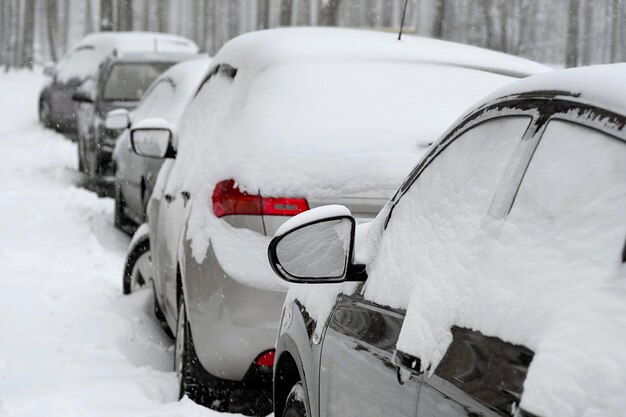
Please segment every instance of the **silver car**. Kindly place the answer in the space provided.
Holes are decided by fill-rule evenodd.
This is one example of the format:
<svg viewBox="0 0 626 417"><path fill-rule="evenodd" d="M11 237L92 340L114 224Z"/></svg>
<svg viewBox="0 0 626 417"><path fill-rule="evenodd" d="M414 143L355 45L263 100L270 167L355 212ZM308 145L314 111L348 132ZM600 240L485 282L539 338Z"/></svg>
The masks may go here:
<svg viewBox="0 0 626 417"><path fill-rule="evenodd" d="M195 92L210 63L210 58L204 57L183 62L170 68L157 78L144 95L140 104L130 116L126 110L110 112L105 122L108 128L128 127L132 121L137 122L146 119L161 119L176 127L186 106ZM126 231L134 231L138 226L146 221L146 208L163 159L140 157L132 151L129 130L125 129L117 141L112 156L115 168L115 207L114 218L116 227Z"/></svg>
<svg viewBox="0 0 626 417"><path fill-rule="evenodd" d="M201 86L183 116L177 133L161 122L134 125L130 136L136 153L165 159L147 209L157 305L176 336L175 365L181 381L180 391L199 403L221 410L263 414L272 410L271 383L278 323L288 286L274 275L265 258L270 237L290 216L332 202L350 207L358 222L373 218L431 142L474 101L519 77L548 70L534 62L459 44L409 37L399 43L389 34L351 30L310 28L270 30L243 35L227 43L214 58Z"/></svg>

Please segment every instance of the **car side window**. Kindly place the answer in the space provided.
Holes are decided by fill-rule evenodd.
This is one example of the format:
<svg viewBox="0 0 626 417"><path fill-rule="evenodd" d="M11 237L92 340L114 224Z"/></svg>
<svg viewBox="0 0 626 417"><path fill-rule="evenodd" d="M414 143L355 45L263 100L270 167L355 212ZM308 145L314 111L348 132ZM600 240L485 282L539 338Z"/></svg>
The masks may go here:
<svg viewBox="0 0 626 417"><path fill-rule="evenodd" d="M553 119L547 126L524 176L507 221L517 225L530 239L534 236L549 240L546 245L568 253L579 261L584 259L607 266L612 265L620 259L626 233L626 223L623 218L626 205L626 142L590 127L563 120Z"/></svg>
<svg viewBox="0 0 626 417"><path fill-rule="evenodd" d="M455 249L462 240L470 239L480 227L507 165L530 123L532 117L523 115L500 117L488 120L467 130L454 140L429 163L398 202L382 237L378 252L368 267L368 279L365 296L373 301L394 307L407 308L403 303L396 305L399 300L406 300L420 275L426 273L439 262L449 262L445 255L456 256Z"/></svg>

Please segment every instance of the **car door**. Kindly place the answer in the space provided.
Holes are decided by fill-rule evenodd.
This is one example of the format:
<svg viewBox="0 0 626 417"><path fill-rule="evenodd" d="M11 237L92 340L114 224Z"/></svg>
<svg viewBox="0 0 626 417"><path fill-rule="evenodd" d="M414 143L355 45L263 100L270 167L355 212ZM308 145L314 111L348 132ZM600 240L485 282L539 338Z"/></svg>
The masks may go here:
<svg viewBox="0 0 626 417"><path fill-rule="evenodd" d="M521 398L524 381L534 354L531 350L524 347L505 342L498 338L486 336L479 332L454 326L452 330L453 340L444 357L433 374L424 378L418 406L418 417L439 417L496 416L509 417L514 414Z"/></svg>
<svg viewBox="0 0 626 417"><path fill-rule="evenodd" d="M376 253L368 266L368 279L364 287L365 299L384 305L403 305L419 283L419 274L433 274L438 272L437 263L456 264L458 259L445 257L453 244L482 224L494 197L507 181L505 174L510 162L524 145L524 140L535 130L531 115L515 108L503 108L494 113L482 112L466 120L433 148L417 167L391 203L391 210ZM450 404L453 385L437 374L430 376L430 370L415 381L420 387L412 395L414 411L389 405L377 413L403 416L427 415L448 416L459 415ZM481 354L485 349L482 343L474 343L479 349L466 348L467 334L459 332L460 337L454 346L460 345L462 367L468 364L463 361L474 353L478 357L477 366L483 366ZM428 318L411 315L409 320L403 315L395 338L409 326ZM474 409L461 407L461 415L487 415L488 408L478 406ZM379 386L376 379L371 389L398 395L398 387L394 385ZM412 334L409 339L418 346L433 338L432 334ZM440 371L471 379L471 368L451 371L445 365ZM410 352L395 352L396 357L401 354L411 359L421 370L420 357L411 357ZM419 265L408 269L402 266L407 254ZM445 294L436 293L431 296L445 302ZM444 312L430 311L425 314L439 316ZM459 355L454 355L452 364L457 364ZM438 397L432 392L443 393Z"/></svg>
<svg viewBox="0 0 626 417"><path fill-rule="evenodd" d="M155 247L155 260L159 300L171 327L175 325L177 310L177 266L178 246L186 217L186 212L191 202L191 194L180 185L170 173L175 170L176 160L168 160L169 164L160 170L167 172L167 180L163 189L163 193L158 202L158 213L155 219L156 225L156 238L153 242Z"/></svg>
<svg viewBox="0 0 626 417"><path fill-rule="evenodd" d="M394 356L396 344L403 320L403 313L365 301L359 290L352 294L340 296L332 313L324 338L321 357L319 397L320 417L339 416L413 416L416 412L421 377L419 367L412 369L402 366Z"/></svg>

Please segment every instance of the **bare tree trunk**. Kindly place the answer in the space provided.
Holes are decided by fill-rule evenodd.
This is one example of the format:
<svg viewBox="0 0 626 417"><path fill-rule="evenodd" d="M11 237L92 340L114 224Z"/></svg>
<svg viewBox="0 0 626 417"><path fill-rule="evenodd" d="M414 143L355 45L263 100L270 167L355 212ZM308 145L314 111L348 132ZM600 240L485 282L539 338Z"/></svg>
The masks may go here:
<svg viewBox="0 0 626 417"><path fill-rule="evenodd" d="M132 30L133 22L133 4L132 0L117 0L117 31L128 31Z"/></svg>
<svg viewBox="0 0 626 417"><path fill-rule="evenodd" d="M291 25L291 21L293 5L293 0L281 0L280 26L289 26Z"/></svg>
<svg viewBox="0 0 626 417"><path fill-rule="evenodd" d="M100 0L100 31L113 31L113 7L112 0Z"/></svg>
<svg viewBox="0 0 626 417"><path fill-rule="evenodd" d="M168 24L169 4L169 0L159 0L158 15L159 19L158 22L158 32L168 32Z"/></svg>
<svg viewBox="0 0 626 417"><path fill-rule="evenodd" d="M214 45L213 34L214 33L215 19L214 8L211 7L211 3L215 0L204 0L204 10L203 12L205 17L204 20L205 24L204 25L203 43L205 51L211 55L215 53L213 45Z"/></svg>
<svg viewBox="0 0 626 417"><path fill-rule="evenodd" d="M593 41L592 37L593 31L593 0L585 0L584 4L583 23L584 34L582 40L582 65L587 65L591 64L592 59Z"/></svg>
<svg viewBox="0 0 626 417"><path fill-rule="evenodd" d="M619 32L621 20L620 8L619 6L620 0L612 0L611 5L611 34L610 57L610 62L617 62L620 60L620 56L619 56L621 43L620 40Z"/></svg>
<svg viewBox="0 0 626 417"><path fill-rule="evenodd" d="M17 36L19 28L19 5L17 0L8 0L7 15L8 13L8 30L9 38L7 50L7 62L6 69L8 69L16 66L18 50L18 43Z"/></svg>
<svg viewBox="0 0 626 417"><path fill-rule="evenodd" d="M47 37L51 60L55 62L57 61L57 48L56 44L58 36L58 9L56 0L46 0L45 6L46 10Z"/></svg>
<svg viewBox="0 0 626 417"><path fill-rule="evenodd" d="M500 47L499 49L504 52L508 52L508 27L509 9L509 5L508 0L500 0Z"/></svg>
<svg viewBox="0 0 626 417"><path fill-rule="evenodd" d="M6 29L7 28L6 21L6 16L8 9L6 4L6 0L0 0L0 38L3 40L0 43L0 67L6 64L6 54L7 38L8 40Z"/></svg>
<svg viewBox="0 0 626 417"><path fill-rule="evenodd" d="M258 12L257 25L259 29L265 29L269 28L270 22L270 0L258 0Z"/></svg>
<svg viewBox="0 0 626 417"><path fill-rule="evenodd" d="M93 22L93 11L92 0L86 0L85 24L85 31L84 29L85 34L88 34L93 32L94 31Z"/></svg>
<svg viewBox="0 0 626 417"><path fill-rule="evenodd" d="M444 20L446 16L446 0L435 0L435 6L433 18L433 37L441 40L444 36Z"/></svg>
<svg viewBox="0 0 626 417"><path fill-rule="evenodd" d="M34 39L35 17L35 0L24 0L24 13L22 29L22 52L20 60L20 66L30 68L32 69L34 60L33 49Z"/></svg>
<svg viewBox="0 0 626 417"><path fill-rule="evenodd" d="M69 45L69 29L70 25L71 5L71 0L64 0L62 8L63 12L63 22L62 27L61 25L59 29L60 35L60 42L62 50L59 51L59 55L61 55L68 50Z"/></svg>
<svg viewBox="0 0 626 417"><path fill-rule="evenodd" d="M338 17L339 13L340 0L328 0L323 6L320 15L320 21L321 25L326 26L338 26Z"/></svg>
<svg viewBox="0 0 626 417"><path fill-rule="evenodd" d="M578 56L579 34L579 0L569 0L568 15L567 37L566 56L566 67L573 67L578 65Z"/></svg>

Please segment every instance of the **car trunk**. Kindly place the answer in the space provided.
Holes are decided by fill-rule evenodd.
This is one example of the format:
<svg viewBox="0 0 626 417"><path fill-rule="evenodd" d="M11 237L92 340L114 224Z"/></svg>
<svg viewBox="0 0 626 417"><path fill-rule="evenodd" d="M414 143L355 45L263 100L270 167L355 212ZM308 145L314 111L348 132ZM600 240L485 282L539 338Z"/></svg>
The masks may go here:
<svg viewBox="0 0 626 417"><path fill-rule="evenodd" d="M333 198L321 198L309 199L308 203L310 208L314 208L326 205L337 204L345 206L350 209L351 213L358 223L372 220L378 213L393 194L392 190L386 191L371 191L344 195ZM287 216L263 216L263 221L266 235L273 236L277 229L290 218Z"/></svg>

